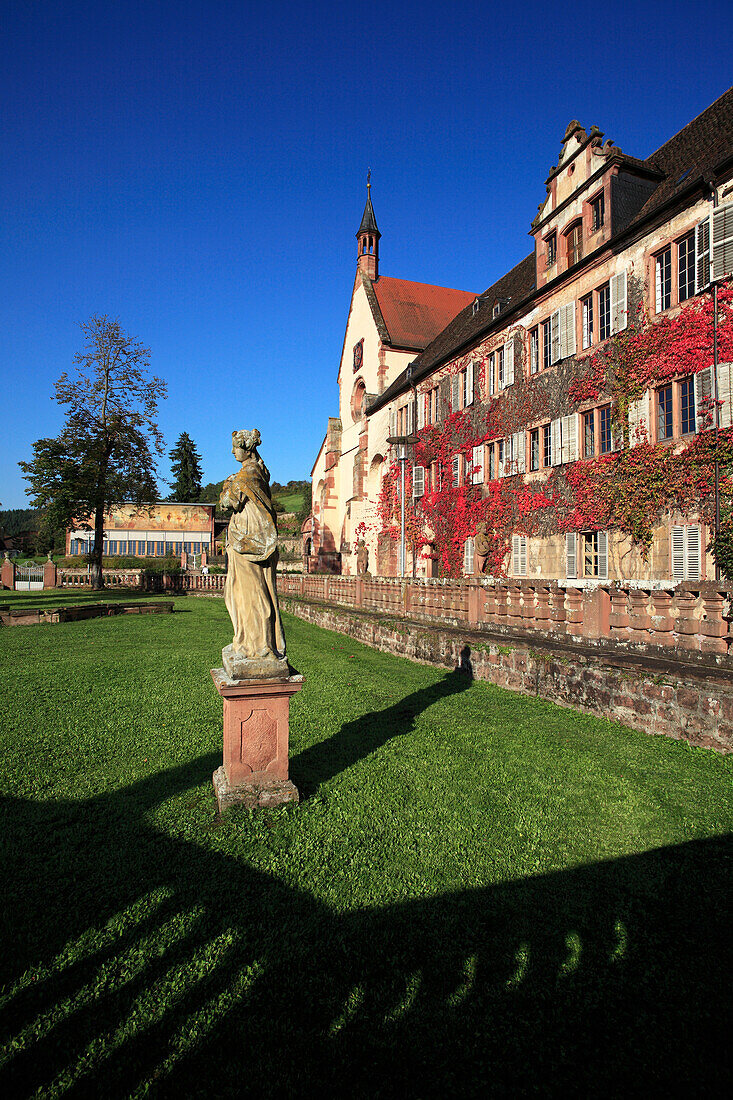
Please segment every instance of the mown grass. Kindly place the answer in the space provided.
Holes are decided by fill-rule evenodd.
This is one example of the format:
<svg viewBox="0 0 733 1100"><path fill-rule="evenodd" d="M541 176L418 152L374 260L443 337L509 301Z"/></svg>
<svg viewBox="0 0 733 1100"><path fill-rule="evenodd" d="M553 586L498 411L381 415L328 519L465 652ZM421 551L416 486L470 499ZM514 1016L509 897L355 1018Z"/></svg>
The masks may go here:
<svg viewBox="0 0 733 1100"><path fill-rule="evenodd" d="M5 1095L174 1096L527 1094L637 1094L652 1086L722 1091L728 990L731 760L510 693L386 655L287 617L289 657L307 680L291 709L291 775L303 795L302 805L215 817L210 775L221 759L221 703L208 676L231 632L221 599L178 598L175 616L126 617L0 631L2 924L0 1088Z"/></svg>

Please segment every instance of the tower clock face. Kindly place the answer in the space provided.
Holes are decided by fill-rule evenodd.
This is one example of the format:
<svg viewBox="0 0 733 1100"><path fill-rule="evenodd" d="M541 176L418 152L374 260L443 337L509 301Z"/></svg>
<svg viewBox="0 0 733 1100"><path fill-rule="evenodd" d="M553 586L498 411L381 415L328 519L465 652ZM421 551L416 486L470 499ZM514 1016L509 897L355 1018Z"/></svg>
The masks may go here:
<svg viewBox="0 0 733 1100"><path fill-rule="evenodd" d="M354 346L353 355L353 369L354 373L358 372L361 369L363 361L363 338Z"/></svg>

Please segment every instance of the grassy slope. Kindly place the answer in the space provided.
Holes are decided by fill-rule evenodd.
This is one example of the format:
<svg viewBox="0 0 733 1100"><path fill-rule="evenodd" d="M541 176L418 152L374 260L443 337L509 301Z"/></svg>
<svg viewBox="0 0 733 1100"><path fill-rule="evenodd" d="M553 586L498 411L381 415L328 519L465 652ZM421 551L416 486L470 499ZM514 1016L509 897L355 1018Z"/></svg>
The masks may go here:
<svg viewBox="0 0 733 1100"><path fill-rule="evenodd" d="M725 902L730 868L731 760L641 733L375 652L349 640L287 618L290 658L307 680L291 711L291 775L305 797L301 806L214 820L210 778L221 757L221 703L208 676L230 631L221 599L179 599L180 614L2 630L0 637L3 898L0 1027L9 1041L0 1063L0 1086L7 1095L59 1095L72 1085L87 1095L269 1095L326 1092L359 1096L541 1091L546 1093L635 1092L648 1081L719 1087L719 1039L728 984Z"/></svg>

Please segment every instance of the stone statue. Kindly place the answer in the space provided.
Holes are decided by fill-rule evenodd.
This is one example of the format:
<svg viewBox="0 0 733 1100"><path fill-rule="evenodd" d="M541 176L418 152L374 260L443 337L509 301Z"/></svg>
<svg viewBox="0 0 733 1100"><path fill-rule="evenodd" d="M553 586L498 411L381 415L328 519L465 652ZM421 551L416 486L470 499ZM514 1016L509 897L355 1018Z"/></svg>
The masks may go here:
<svg viewBox="0 0 733 1100"><path fill-rule="evenodd" d="M479 573L486 573L488 565L488 558L491 552L492 546L491 541L486 533L487 523L479 523L476 528L476 532L474 544L474 554Z"/></svg>
<svg viewBox="0 0 733 1100"><path fill-rule="evenodd" d="M276 570L278 561L276 516L269 488L270 474L256 450L262 439L258 430L232 432L232 452L242 468L225 481L220 497L220 506L233 509L228 528L228 566L224 592L225 603L234 627L233 642L222 651L224 669L231 680L252 679L287 678L289 671L285 653L285 641L276 593Z"/></svg>
<svg viewBox="0 0 733 1100"><path fill-rule="evenodd" d="M368 550L363 538L357 541L356 552L356 565L357 575L363 576L367 574L368 570Z"/></svg>

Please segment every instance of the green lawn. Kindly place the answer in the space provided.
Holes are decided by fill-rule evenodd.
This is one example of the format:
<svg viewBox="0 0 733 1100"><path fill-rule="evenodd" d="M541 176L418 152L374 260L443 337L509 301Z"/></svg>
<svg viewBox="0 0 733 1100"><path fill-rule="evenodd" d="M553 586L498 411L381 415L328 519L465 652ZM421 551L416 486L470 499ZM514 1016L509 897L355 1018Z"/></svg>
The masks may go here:
<svg viewBox="0 0 733 1100"><path fill-rule="evenodd" d="M222 599L176 598L176 615L108 618L75 623L0 630L2 924L0 1093L4 1096L268 1096L639 1095L653 1088L716 1096L724 1091L730 968L731 779L733 760L464 679L462 675L413 664L286 617L290 660L307 678L291 709L291 776L303 795L302 805L215 818L210 776L221 760L221 702L208 676L231 632Z"/></svg>

